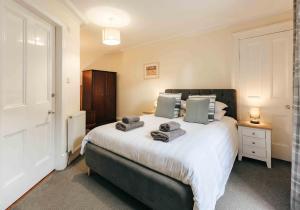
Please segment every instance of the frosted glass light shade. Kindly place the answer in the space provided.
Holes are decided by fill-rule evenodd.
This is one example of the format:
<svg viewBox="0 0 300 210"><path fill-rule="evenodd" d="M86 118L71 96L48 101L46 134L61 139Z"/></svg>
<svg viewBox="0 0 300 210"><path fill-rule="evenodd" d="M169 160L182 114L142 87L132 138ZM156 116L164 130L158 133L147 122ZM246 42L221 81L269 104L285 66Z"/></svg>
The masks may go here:
<svg viewBox="0 0 300 210"><path fill-rule="evenodd" d="M255 124L259 124L260 114L260 109L258 108L251 108L250 111L250 122Z"/></svg>
<svg viewBox="0 0 300 210"><path fill-rule="evenodd" d="M106 45L119 45L121 41L120 36L120 31L118 29L110 28L105 28L104 30L103 28L102 35L102 43Z"/></svg>

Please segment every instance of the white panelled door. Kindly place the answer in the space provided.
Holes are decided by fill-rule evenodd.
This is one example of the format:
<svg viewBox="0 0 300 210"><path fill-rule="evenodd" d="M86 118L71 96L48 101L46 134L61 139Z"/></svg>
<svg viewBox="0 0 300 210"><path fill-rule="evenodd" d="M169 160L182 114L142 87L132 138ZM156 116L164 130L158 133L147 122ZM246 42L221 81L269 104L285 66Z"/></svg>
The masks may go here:
<svg viewBox="0 0 300 210"><path fill-rule="evenodd" d="M249 108L255 106L261 107L261 116L263 121L272 123L272 157L290 161L291 157L292 131L292 73L293 51L293 34L291 30L289 31L279 32L251 38L240 40L240 52L239 91L239 111L241 119L247 119L249 115Z"/></svg>
<svg viewBox="0 0 300 210"><path fill-rule="evenodd" d="M44 177L54 169L54 117L53 113L54 101L52 97L53 90L53 77L54 27L40 18L36 16L13 1L8 0L2 1L1 10L1 62L0 81L1 87L0 102L0 120L1 126L0 135L0 209L6 208L10 205Z"/></svg>

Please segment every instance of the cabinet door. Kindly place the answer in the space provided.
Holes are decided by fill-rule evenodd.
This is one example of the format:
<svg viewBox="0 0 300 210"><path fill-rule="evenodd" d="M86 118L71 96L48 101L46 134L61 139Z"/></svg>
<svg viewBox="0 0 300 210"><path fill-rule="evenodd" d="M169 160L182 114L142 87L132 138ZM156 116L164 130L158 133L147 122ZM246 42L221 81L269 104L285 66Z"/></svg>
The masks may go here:
<svg viewBox="0 0 300 210"><path fill-rule="evenodd" d="M92 71L83 71L82 78L82 110L85 110L86 112L86 123L88 128L90 128L90 125L94 125L95 123L95 118L94 113L92 110L93 95L92 92Z"/></svg>
<svg viewBox="0 0 300 210"><path fill-rule="evenodd" d="M106 74L105 72L97 71L93 71L93 101L92 108L95 112L96 124L99 125L104 124L106 121L106 116L105 112L106 112L105 106L106 94Z"/></svg>
<svg viewBox="0 0 300 210"><path fill-rule="evenodd" d="M105 101L106 117L105 117L108 123L111 122L115 122L116 120L116 73L110 72L108 72L106 76L106 96L107 96Z"/></svg>
<svg viewBox="0 0 300 210"><path fill-rule="evenodd" d="M92 71L83 71L82 78L82 109L85 110L91 110L92 108Z"/></svg>

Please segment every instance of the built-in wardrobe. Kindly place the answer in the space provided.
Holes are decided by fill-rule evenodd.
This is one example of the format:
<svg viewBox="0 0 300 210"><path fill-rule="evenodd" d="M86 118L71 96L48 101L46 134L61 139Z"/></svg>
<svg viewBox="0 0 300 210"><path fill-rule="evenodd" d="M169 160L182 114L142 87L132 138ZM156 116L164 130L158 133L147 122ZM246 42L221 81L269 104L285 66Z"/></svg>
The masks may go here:
<svg viewBox="0 0 300 210"><path fill-rule="evenodd" d="M112 72L97 70L85 70L82 74L82 93L81 102L82 110L86 110L86 125L87 129L91 129L97 126L117 121L116 120L116 72Z"/></svg>
<svg viewBox="0 0 300 210"><path fill-rule="evenodd" d="M249 112L250 108L255 107L259 108L260 112L260 119L262 123L265 122L272 124L272 157L275 158L290 161L292 152L292 114L293 84L292 80L293 68L293 26L292 22L283 22L276 24L267 26L248 31L238 33L234 35L235 39L235 65L236 69L235 74L234 84L239 94L238 107L240 119L249 119Z"/></svg>

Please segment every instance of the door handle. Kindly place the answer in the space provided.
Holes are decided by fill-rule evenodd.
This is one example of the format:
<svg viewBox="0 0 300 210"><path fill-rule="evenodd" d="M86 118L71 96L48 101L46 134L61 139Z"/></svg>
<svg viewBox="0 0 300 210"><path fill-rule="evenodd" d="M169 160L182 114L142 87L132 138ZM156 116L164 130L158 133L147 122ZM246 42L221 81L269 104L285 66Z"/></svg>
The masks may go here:
<svg viewBox="0 0 300 210"><path fill-rule="evenodd" d="M53 114L55 114L55 112L50 110L48 111L48 115Z"/></svg>
<svg viewBox="0 0 300 210"><path fill-rule="evenodd" d="M290 110L291 108L291 106L289 105L285 105L286 109Z"/></svg>

